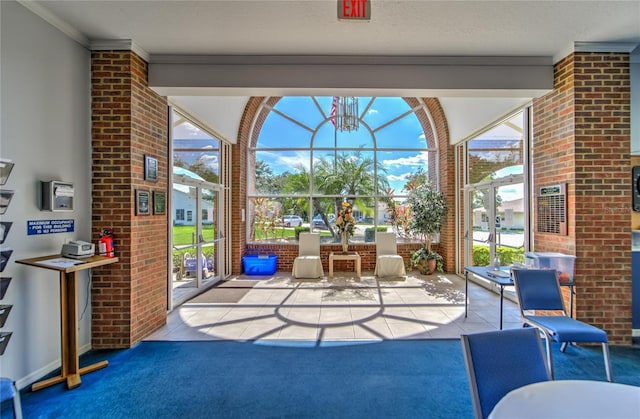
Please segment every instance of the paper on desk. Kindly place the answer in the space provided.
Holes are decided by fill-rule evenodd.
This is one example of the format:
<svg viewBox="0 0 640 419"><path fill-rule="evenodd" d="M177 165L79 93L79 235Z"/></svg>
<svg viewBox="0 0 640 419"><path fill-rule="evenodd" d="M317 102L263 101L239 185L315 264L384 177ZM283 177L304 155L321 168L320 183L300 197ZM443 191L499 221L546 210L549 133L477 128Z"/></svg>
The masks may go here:
<svg viewBox="0 0 640 419"><path fill-rule="evenodd" d="M70 258L54 258L56 259L51 259L35 262L38 264L58 268L68 268L77 265L86 263L84 261Z"/></svg>

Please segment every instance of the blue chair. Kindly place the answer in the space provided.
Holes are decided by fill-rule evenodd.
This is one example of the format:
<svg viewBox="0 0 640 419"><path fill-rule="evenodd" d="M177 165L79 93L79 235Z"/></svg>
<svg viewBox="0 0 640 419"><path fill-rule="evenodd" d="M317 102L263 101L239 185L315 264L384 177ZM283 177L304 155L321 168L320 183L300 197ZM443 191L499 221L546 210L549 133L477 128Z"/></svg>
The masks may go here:
<svg viewBox="0 0 640 419"><path fill-rule="evenodd" d="M18 390L14 381L8 378L0 377L0 402L3 403L8 400L13 399L13 411L15 419L22 419L22 414L20 398L19 390Z"/></svg>
<svg viewBox="0 0 640 419"><path fill-rule="evenodd" d="M533 328L523 329L513 329L461 335L461 341L470 389L475 419L487 418L494 407L502 397L512 390L532 383L550 380L551 376L545 361L544 351L539 333Z"/></svg>
<svg viewBox="0 0 640 419"><path fill-rule="evenodd" d="M546 342L547 363L552 377L554 376L551 345L551 341L560 342L563 353L568 343L601 343L608 382L613 382L607 334L604 330L575 319L567 315L555 270L533 269L513 270L515 285L524 326L532 326L544 333Z"/></svg>

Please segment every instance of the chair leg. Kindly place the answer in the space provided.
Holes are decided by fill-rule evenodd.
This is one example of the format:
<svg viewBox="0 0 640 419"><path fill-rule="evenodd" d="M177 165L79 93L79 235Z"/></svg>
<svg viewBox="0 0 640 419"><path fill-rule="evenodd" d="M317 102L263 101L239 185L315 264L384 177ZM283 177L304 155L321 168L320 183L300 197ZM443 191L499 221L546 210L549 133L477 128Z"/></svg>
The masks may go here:
<svg viewBox="0 0 640 419"><path fill-rule="evenodd" d="M551 380L555 380L554 373L553 361L552 357L551 338L549 334L548 335L546 331L543 331L545 335L546 349L547 360L549 372L550 372Z"/></svg>
<svg viewBox="0 0 640 419"><path fill-rule="evenodd" d="M22 419L22 412L19 389L14 381L13 384L15 393L13 398L13 402L14 418L17 419Z"/></svg>
<svg viewBox="0 0 640 419"><path fill-rule="evenodd" d="M609 382L613 382L612 372L609 352L608 343L604 342L602 345L603 354L607 379Z"/></svg>

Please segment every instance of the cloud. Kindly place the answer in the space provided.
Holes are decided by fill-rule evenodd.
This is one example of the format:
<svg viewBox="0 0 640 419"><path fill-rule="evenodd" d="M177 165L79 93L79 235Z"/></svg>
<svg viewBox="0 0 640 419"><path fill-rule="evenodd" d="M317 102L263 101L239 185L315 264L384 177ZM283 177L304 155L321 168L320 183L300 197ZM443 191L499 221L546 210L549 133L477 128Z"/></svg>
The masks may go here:
<svg viewBox="0 0 640 419"><path fill-rule="evenodd" d="M386 166L399 166L420 167L428 165L428 152L424 151L426 152L421 152L413 156L409 157L402 157L395 159L386 159L381 162Z"/></svg>
<svg viewBox="0 0 640 419"><path fill-rule="evenodd" d="M261 151L259 154L259 158L267 163L274 172L275 174L279 174L285 171L297 172L296 168L301 165L302 165L308 173L310 171L309 158L308 152L300 151L285 155L278 152Z"/></svg>
<svg viewBox="0 0 640 419"><path fill-rule="evenodd" d="M405 181L405 182L412 173L410 171L409 173L405 173L398 175L388 175L387 178L390 182Z"/></svg>

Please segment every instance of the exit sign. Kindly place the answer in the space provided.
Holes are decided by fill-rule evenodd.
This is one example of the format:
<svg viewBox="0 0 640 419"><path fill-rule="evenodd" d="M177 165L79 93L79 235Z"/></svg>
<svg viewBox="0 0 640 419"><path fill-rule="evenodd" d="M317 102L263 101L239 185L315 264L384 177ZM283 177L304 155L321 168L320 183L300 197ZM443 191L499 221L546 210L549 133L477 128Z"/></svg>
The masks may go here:
<svg viewBox="0 0 640 419"><path fill-rule="evenodd" d="M371 16L370 0L337 0L337 12L339 20L348 20L369 21Z"/></svg>

